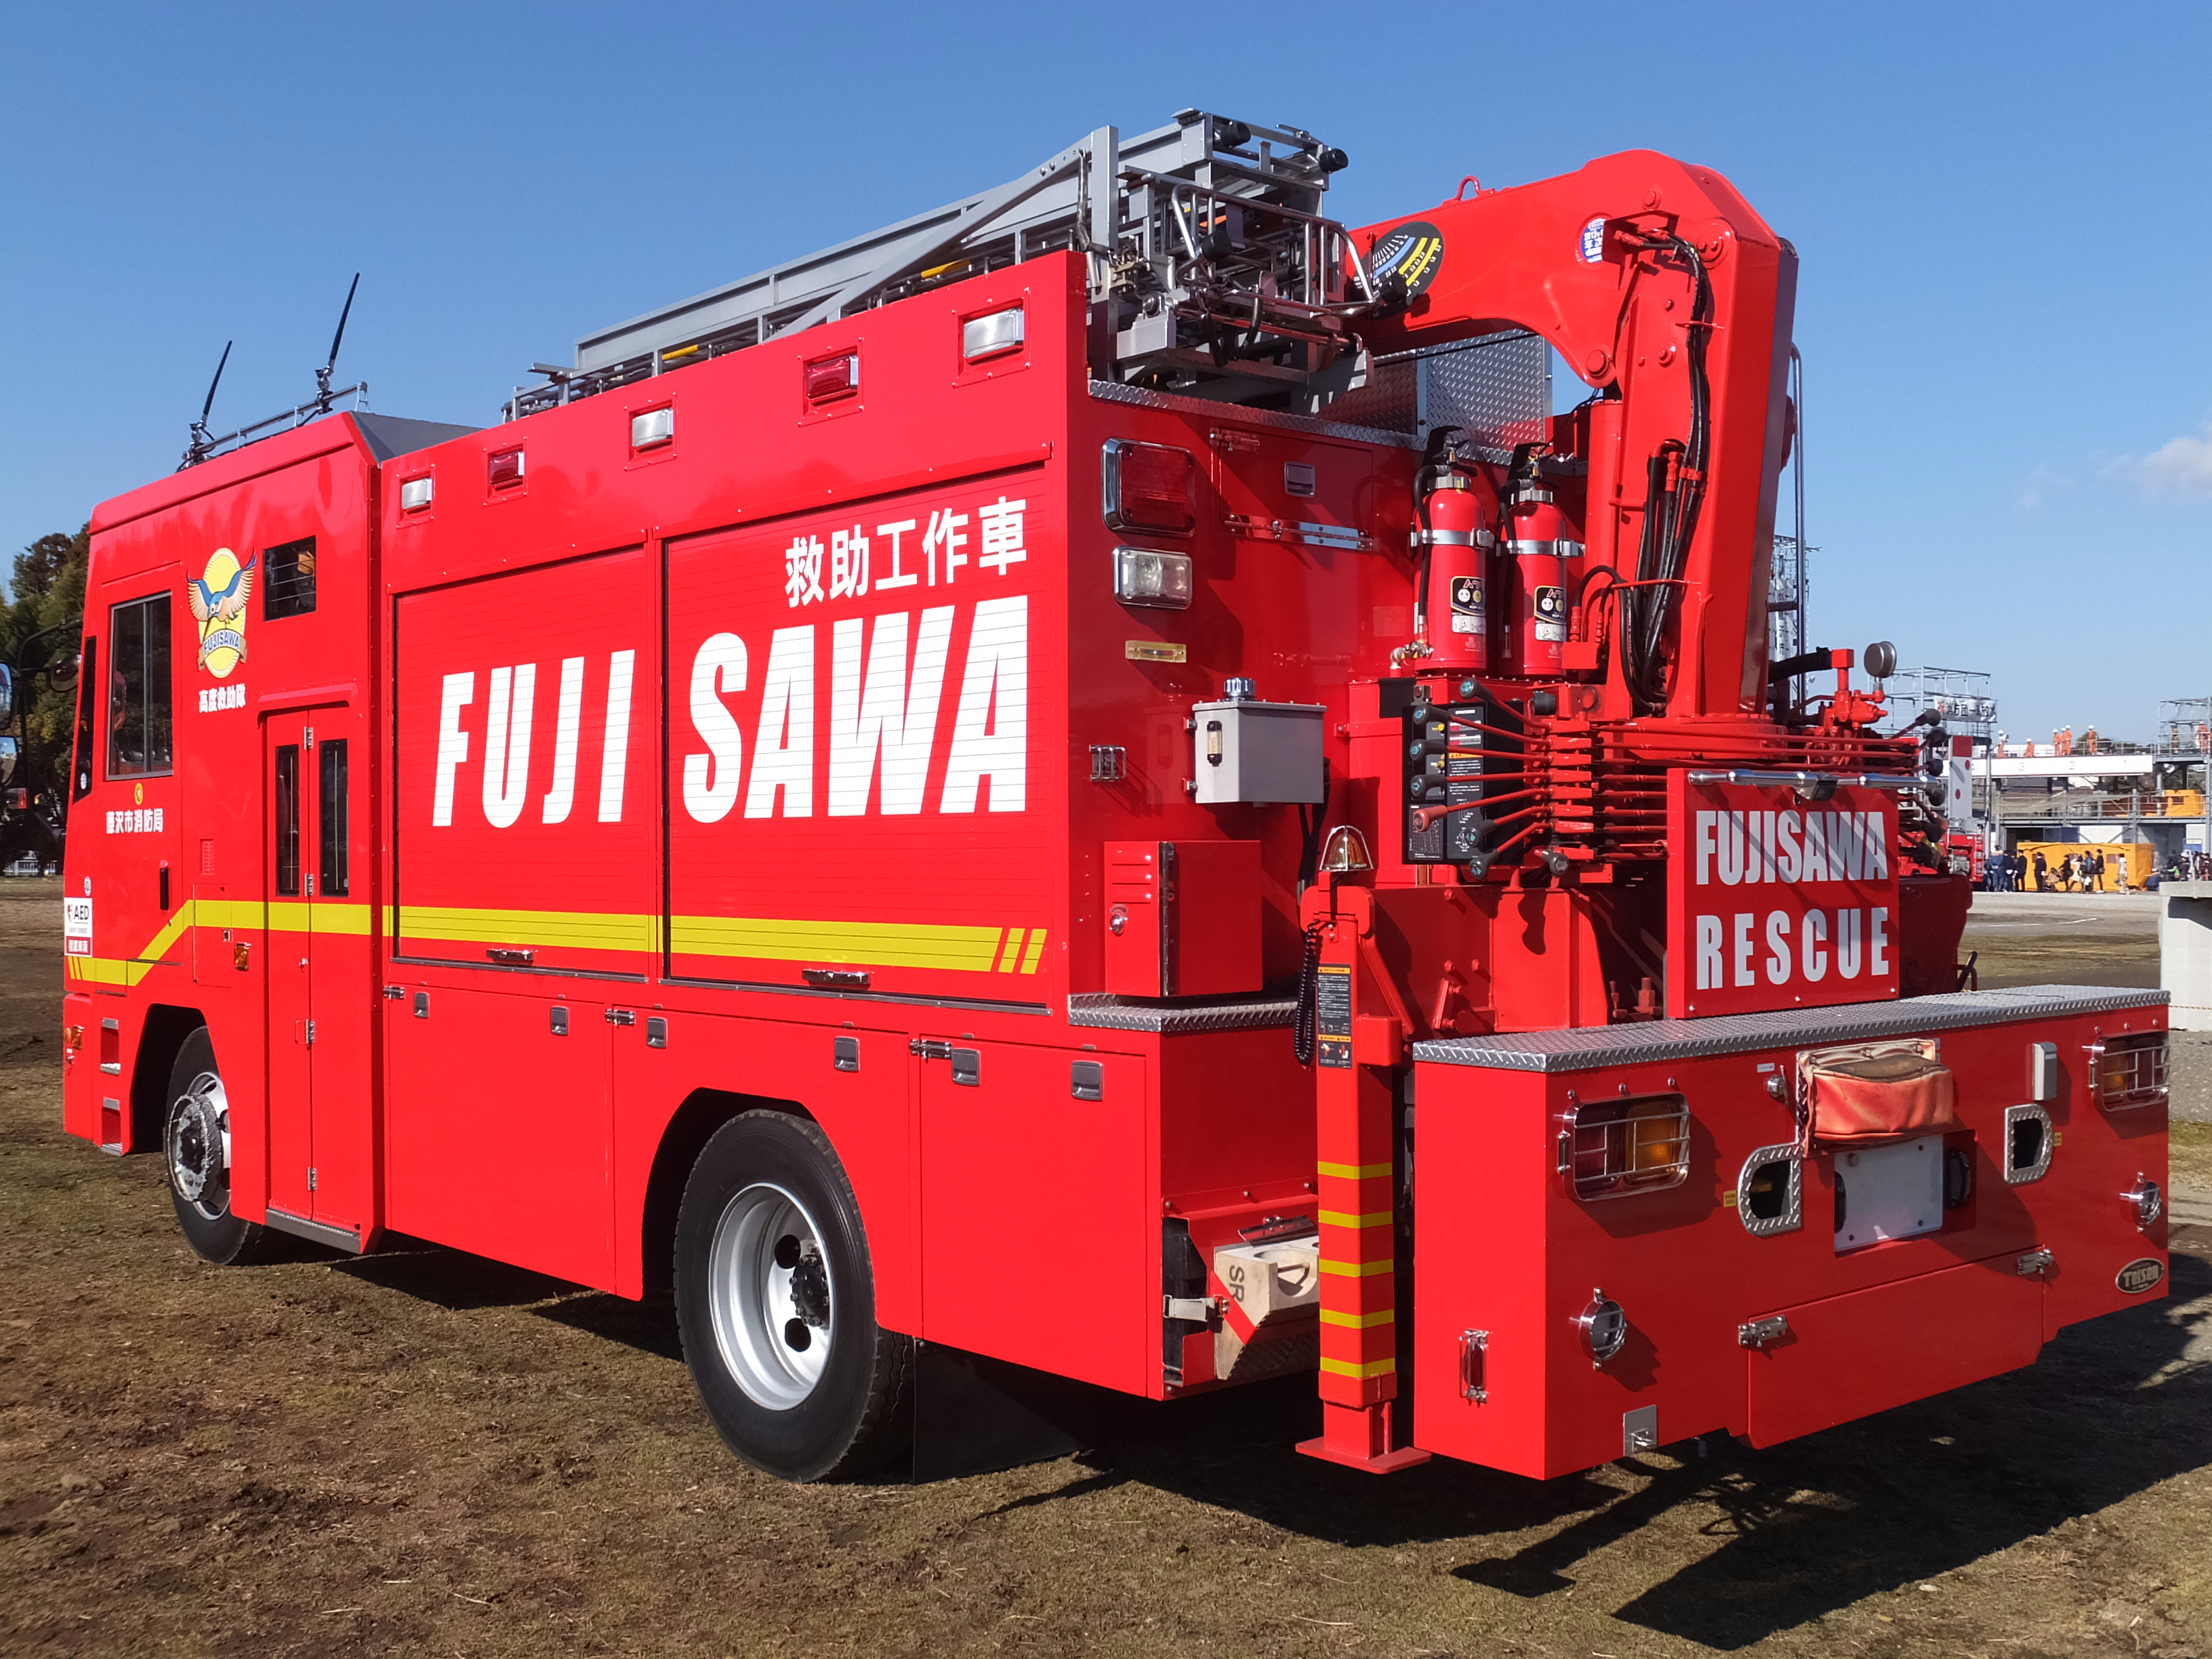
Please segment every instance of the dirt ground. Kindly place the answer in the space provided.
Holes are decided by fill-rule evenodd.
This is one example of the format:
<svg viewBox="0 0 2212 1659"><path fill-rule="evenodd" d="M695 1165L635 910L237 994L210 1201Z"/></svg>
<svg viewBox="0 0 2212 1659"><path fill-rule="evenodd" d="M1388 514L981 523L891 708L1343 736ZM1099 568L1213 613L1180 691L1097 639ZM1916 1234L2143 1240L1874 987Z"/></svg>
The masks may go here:
<svg viewBox="0 0 2212 1659"><path fill-rule="evenodd" d="M1135 1655L1373 1656L1778 1654L2212 1656L2212 1227L2178 1230L2170 1297L2063 1334L2035 1368L1768 1451L1686 1445L1545 1485L1440 1462L1378 1480L1295 1455L1314 1408L1303 1383L1112 1414L1098 1451L1006 1473L915 1485L787 1488L733 1463L696 1410L665 1306L635 1306L439 1249L222 1271L198 1265L172 1224L157 1159L111 1161L59 1133L58 884L0 882L0 1218L15 1243L0 1285L0 1655ZM2010 933L1993 952L2043 963L2035 980L2141 972L2140 939L2051 963L2052 947ZM2211 1129L2192 1125L2190 1157L2212 1162Z"/></svg>

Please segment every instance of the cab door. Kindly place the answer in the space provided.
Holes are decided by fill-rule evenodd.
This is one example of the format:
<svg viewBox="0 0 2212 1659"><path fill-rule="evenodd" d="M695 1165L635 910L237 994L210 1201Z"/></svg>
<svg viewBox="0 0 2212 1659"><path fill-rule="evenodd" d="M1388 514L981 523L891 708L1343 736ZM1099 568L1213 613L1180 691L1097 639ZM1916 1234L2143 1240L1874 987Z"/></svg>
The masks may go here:
<svg viewBox="0 0 2212 1659"><path fill-rule="evenodd" d="M329 1243L357 1249L369 1221L371 1176L365 1111L366 988L356 958L366 951L367 907L353 895L353 743L343 708L325 708L271 715L264 726L269 819L265 871L268 945L269 1204L281 1225L308 1220Z"/></svg>

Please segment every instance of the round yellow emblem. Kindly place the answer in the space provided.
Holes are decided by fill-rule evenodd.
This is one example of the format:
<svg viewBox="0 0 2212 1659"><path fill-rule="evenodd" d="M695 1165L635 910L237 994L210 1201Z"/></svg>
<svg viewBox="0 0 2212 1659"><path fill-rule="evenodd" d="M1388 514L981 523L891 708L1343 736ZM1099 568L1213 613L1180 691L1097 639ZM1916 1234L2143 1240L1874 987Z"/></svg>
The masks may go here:
<svg viewBox="0 0 2212 1659"><path fill-rule="evenodd" d="M218 679L227 678L246 653L246 614L253 582L255 559L248 558L242 566L230 549L218 549L210 557L201 577L187 579L187 598L201 635L198 664Z"/></svg>

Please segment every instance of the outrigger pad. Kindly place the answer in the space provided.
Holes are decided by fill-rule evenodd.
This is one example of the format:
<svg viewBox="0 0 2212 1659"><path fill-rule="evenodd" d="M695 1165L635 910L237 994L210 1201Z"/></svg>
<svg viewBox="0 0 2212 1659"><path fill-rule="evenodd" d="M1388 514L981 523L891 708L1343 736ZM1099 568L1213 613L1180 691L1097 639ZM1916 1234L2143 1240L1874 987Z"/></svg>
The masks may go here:
<svg viewBox="0 0 2212 1659"><path fill-rule="evenodd" d="M921 1482L994 1472L1068 1456L1097 1443L1097 1390L1085 1383L919 1340L915 1343L913 1480Z"/></svg>

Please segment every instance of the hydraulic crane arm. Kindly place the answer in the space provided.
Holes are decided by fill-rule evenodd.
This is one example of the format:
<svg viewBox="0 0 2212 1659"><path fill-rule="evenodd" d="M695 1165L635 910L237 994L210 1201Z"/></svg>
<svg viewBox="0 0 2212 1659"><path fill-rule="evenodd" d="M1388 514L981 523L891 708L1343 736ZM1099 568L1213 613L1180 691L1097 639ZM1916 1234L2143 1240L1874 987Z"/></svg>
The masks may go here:
<svg viewBox="0 0 2212 1659"><path fill-rule="evenodd" d="M1778 480L1790 439L1787 386L1796 266L1796 254L1720 175L1647 150L1607 155L1569 175L1461 199L1364 228L1352 237L1382 280L1403 279L1404 310L1362 325L1369 349L1382 354L1520 326L1540 334L1598 394L1589 410L1588 521L1583 527L1590 568L1612 568L1625 585L1620 669L1637 714L1757 718L1764 701L1767 664L1766 570Z"/></svg>

